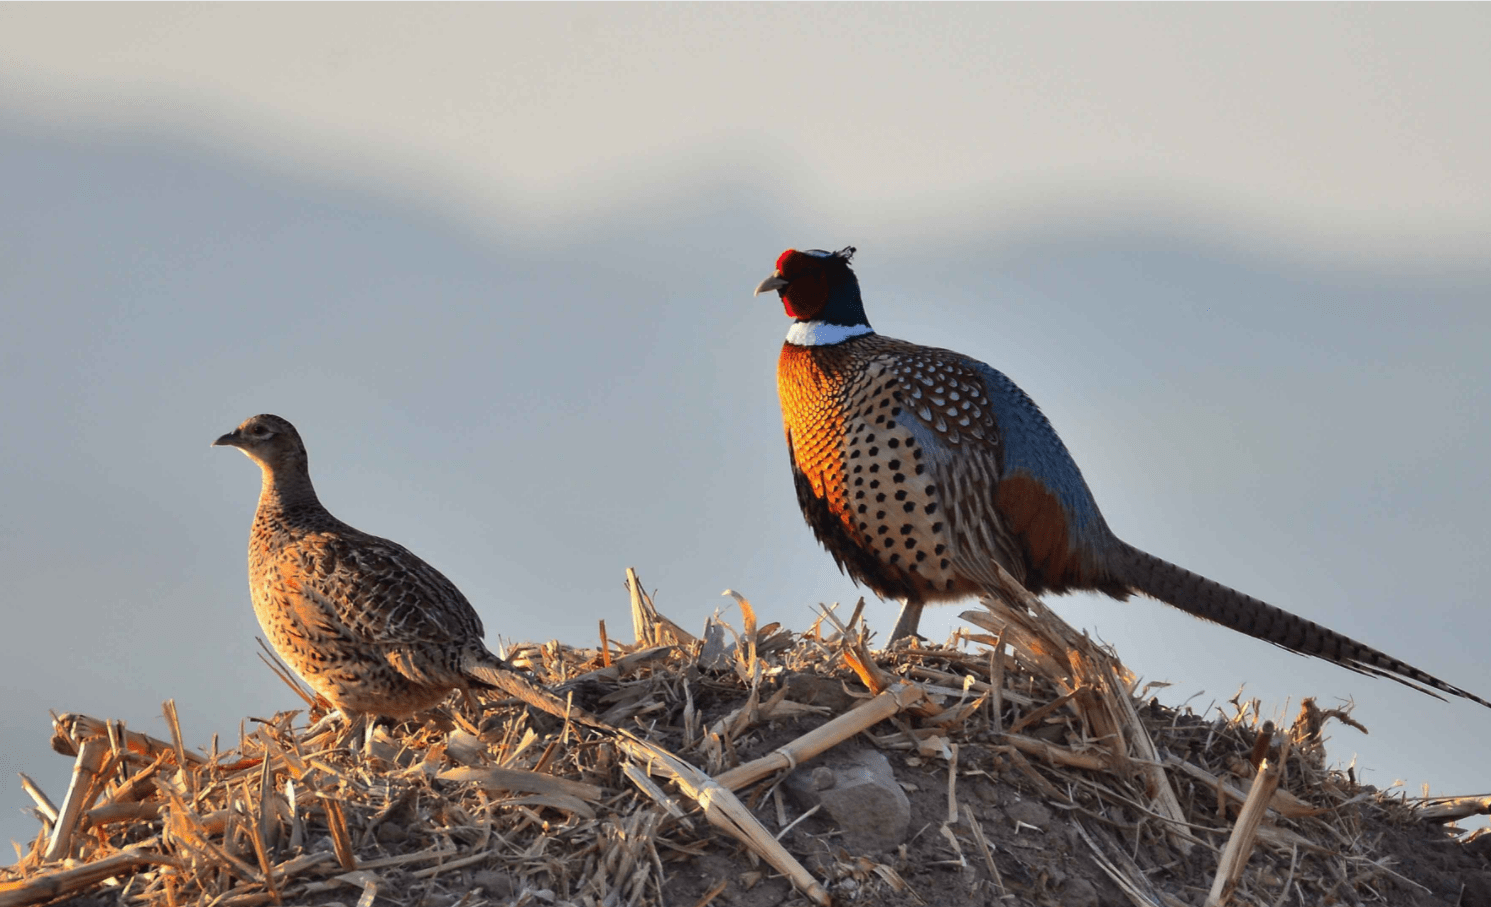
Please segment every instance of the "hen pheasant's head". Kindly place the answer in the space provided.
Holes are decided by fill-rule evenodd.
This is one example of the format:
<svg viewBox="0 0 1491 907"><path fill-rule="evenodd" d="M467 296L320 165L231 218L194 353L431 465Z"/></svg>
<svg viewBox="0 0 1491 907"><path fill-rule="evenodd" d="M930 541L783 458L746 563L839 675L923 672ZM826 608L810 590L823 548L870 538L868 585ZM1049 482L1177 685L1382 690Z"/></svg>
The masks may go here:
<svg viewBox="0 0 1491 907"><path fill-rule="evenodd" d="M287 469L302 471L307 469L307 455L305 447L294 426L287 420L275 415L261 414L247 419L233 431L221 436L213 442L213 446L236 447L265 469L272 472Z"/></svg>
<svg viewBox="0 0 1491 907"><path fill-rule="evenodd" d="M816 250L801 251L789 249L782 253L777 260L775 272L759 284L755 291L756 295L773 290L778 292L788 316L800 320L812 320L818 317L833 296L835 290L847 284L857 286L857 281L849 264L856 250L851 246L835 252Z"/></svg>

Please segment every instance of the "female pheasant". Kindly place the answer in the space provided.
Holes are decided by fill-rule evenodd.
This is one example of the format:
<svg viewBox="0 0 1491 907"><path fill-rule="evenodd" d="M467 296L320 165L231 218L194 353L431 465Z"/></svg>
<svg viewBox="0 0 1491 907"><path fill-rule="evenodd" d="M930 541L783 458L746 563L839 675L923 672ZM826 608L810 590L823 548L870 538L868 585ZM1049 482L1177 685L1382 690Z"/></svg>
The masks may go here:
<svg viewBox="0 0 1491 907"><path fill-rule="evenodd" d="M875 334L868 322L851 262L853 247L836 252L787 250L777 259L775 272L756 288L756 294L776 290L792 322L778 362L778 385L788 448L799 504L816 537L852 579L904 604L891 639L915 635L924 604L997 592L996 563L1034 594L1092 590L1123 600L1138 591L1194 615L1298 653L1322 658L1361 673L1388 677L1426 693L1425 686L1491 707L1491 703L1359 642L1150 555L1119 540L1107 526L1075 462L1039 408L1005 375L983 363L949 350L925 347Z"/></svg>
<svg viewBox="0 0 1491 907"><path fill-rule="evenodd" d="M310 480L306 448L293 425L279 416L255 415L213 444L238 448L262 468L262 486L248 551L250 590L257 618L275 650L311 687L344 713L402 718L437 705L456 689L496 688L542 710L591 723L594 718L529 683L484 646L481 620L452 581L401 545L364 533L338 520L320 503Z"/></svg>

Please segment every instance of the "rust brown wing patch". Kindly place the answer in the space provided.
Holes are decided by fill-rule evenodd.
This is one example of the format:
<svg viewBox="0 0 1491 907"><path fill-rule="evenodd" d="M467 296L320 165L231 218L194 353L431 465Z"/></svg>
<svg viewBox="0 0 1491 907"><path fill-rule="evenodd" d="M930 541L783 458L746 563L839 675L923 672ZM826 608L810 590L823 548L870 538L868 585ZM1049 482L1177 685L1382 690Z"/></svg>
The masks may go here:
<svg viewBox="0 0 1491 907"><path fill-rule="evenodd" d="M1040 481L1019 473L1002 479L998 487L998 508L1004 518L1007 532L1022 541L1029 563L1032 588L1064 589L1082 584L1081 558L1072 550L1066 527L1066 520L1058 499Z"/></svg>

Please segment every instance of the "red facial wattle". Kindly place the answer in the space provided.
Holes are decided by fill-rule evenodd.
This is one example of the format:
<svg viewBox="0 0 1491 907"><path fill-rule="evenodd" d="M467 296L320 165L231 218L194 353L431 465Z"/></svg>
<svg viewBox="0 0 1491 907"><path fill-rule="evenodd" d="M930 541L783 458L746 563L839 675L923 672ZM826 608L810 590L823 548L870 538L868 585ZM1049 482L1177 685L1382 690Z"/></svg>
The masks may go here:
<svg viewBox="0 0 1491 907"><path fill-rule="evenodd" d="M788 249L781 254L776 262L776 274L790 283L779 290L786 315L790 318L808 320L816 316L827 300L827 287L822 270L823 261L794 249Z"/></svg>
<svg viewBox="0 0 1491 907"><path fill-rule="evenodd" d="M785 278L785 272L791 259L798 254L797 250L789 248L780 254L775 263L775 269L778 274ZM795 319L802 316L794 308L792 303L787 294L787 287L783 287L779 293L787 316Z"/></svg>

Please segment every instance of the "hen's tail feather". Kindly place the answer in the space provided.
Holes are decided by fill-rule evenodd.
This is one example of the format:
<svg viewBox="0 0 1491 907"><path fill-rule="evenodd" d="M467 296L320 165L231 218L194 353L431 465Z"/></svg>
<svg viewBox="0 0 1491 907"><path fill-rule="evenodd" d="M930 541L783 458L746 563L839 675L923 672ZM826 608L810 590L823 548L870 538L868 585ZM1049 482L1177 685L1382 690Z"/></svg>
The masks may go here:
<svg viewBox="0 0 1491 907"><path fill-rule="evenodd" d="M615 730L592 713L557 696L548 690L534 684L515 671L490 656L484 657L473 654L465 657L462 667L471 678L488 687L496 689L521 701L530 706L553 715L604 730Z"/></svg>
<svg viewBox="0 0 1491 907"><path fill-rule="evenodd" d="M1121 579L1134 589L1188 613L1302 655L1318 657L1359 673L1389 678L1424 693L1440 698L1433 690L1461 697L1491 708L1491 702L1441 680L1413 666L1341 634L1120 542Z"/></svg>

